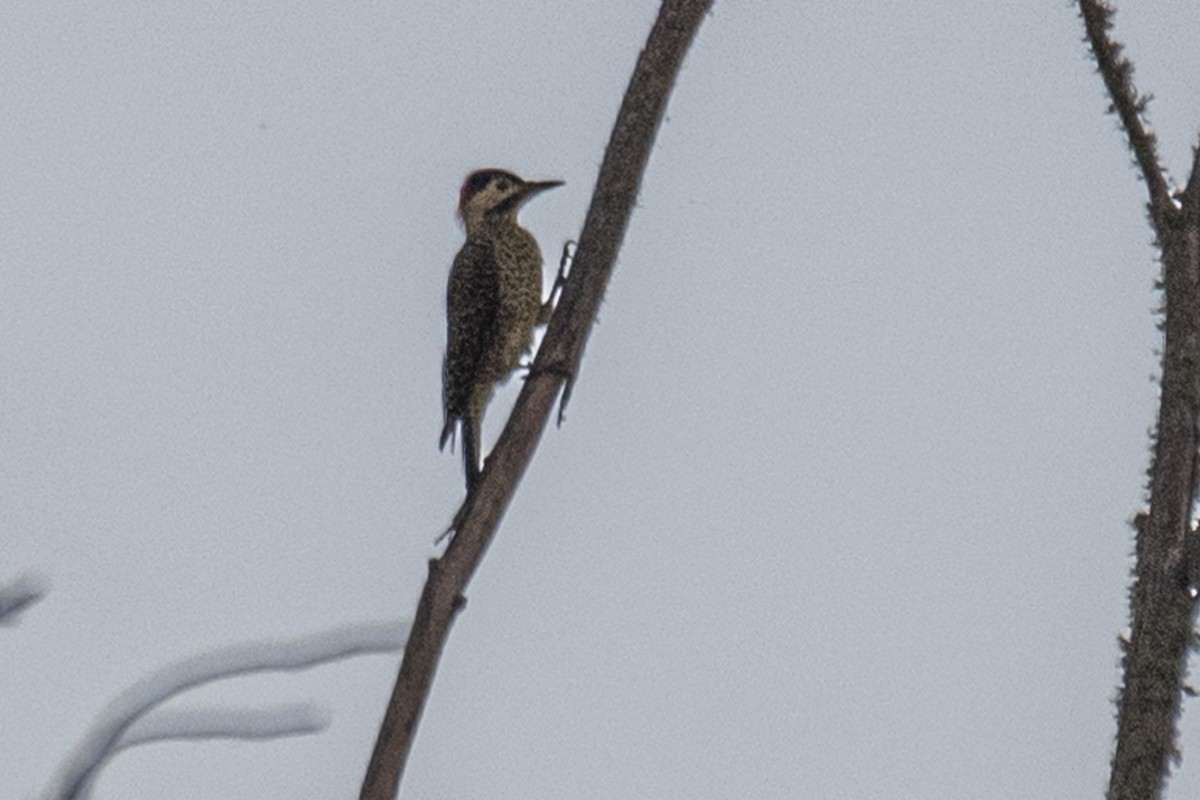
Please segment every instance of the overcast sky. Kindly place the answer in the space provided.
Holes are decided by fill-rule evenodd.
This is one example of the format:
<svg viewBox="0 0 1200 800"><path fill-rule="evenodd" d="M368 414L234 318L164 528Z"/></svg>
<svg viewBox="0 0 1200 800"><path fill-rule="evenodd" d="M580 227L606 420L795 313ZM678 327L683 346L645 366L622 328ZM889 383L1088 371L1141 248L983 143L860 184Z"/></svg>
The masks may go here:
<svg viewBox="0 0 1200 800"><path fill-rule="evenodd" d="M1100 798L1106 784L1132 539L1127 521L1140 507L1156 400L1155 257L1140 184L1067 1L988 5L948 0L718 3L687 57L563 428L548 431L453 630L401 789L405 798L513 800L535 798ZM657 8L650 0L612 2L108 3L8 0L0 33L0 511L3 581L32 569L54 582L46 600L0 634L0 795L32 798L111 696L161 664L225 644L411 615L437 535L462 498L460 459L437 450L446 271L463 234L453 215L462 176L485 165L567 182L523 213L549 255L579 230L617 106ZM325 734L273 742L156 744L125 753L99 779L96 799L355 797L400 657L369 656L298 674L259 676L187 695L176 704L318 701L334 715ZM1125 2L1117 18L1171 173L1183 181L1200 121L1200 4ZM1170 796L1200 795L1200 724L1189 700L1182 721L1184 759ZM490 445L515 394L512 385L495 400L485 425Z"/></svg>

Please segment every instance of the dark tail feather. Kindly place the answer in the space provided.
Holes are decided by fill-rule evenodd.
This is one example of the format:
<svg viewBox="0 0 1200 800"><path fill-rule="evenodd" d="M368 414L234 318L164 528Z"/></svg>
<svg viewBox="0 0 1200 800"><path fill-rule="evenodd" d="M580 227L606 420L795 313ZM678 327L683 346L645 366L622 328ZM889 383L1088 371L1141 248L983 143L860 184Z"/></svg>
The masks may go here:
<svg viewBox="0 0 1200 800"><path fill-rule="evenodd" d="M466 487L468 494L472 492L478 480L480 473L480 440L481 428L480 421L469 416L462 419L462 449L466 482Z"/></svg>

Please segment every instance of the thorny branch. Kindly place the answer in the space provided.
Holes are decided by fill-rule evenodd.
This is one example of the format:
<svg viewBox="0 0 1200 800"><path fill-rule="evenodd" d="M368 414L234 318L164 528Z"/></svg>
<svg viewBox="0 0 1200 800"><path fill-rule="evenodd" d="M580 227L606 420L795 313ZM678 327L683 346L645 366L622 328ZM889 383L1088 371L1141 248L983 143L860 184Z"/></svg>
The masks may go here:
<svg viewBox="0 0 1200 800"><path fill-rule="evenodd" d="M1193 636L1193 616L1196 609L1195 586L1188 576L1200 574L1188 555L1196 550L1190 528L1197 487L1200 397L1200 149L1180 205L1170 195L1168 176L1159 164L1155 138L1141 119L1147 101L1133 87L1131 62L1122 55L1122 46L1110 37L1113 8L1102 0L1078 0L1092 52L1148 189L1150 216L1162 255L1165 320L1161 392L1152 463L1149 472L1149 510L1135 519L1136 547L1135 581L1131 593L1131 633L1124 645L1124 683L1118 699L1118 729L1108 792L1108 800L1153 800L1160 797L1172 760L1178 757L1176 724L1186 676L1186 659Z"/></svg>
<svg viewBox="0 0 1200 800"><path fill-rule="evenodd" d="M1156 137L1142 119L1150 97L1138 94L1133 79L1133 65L1124 55L1123 46L1109 35L1115 10L1104 0L1079 0L1080 11L1085 25L1086 37L1112 101L1110 111L1117 114L1129 138L1130 146L1150 195L1151 212L1158 225L1158 214L1174 208L1165 174L1158 162Z"/></svg>

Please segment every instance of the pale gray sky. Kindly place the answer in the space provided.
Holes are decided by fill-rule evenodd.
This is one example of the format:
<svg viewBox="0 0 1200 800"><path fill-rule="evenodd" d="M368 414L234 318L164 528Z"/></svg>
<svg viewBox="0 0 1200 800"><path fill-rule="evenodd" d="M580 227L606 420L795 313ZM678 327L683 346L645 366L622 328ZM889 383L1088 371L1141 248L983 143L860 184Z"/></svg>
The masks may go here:
<svg viewBox="0 0 1200 800"><path fill-rule="evenodd" d="M548 432L451 636L403 786L405 798L1100 798L1105 785L1132 538L1126 521L1139 508L1156 397L1155 264L1143 193L1066 1L997 7L947 0L794 4L716 3L684 65L564 428ZM0 636L0 795L30 798L112 695L157 666L209 647L412 613L435 537L461 499L460 460L437 450L445 275L462 234L452 216L462 175L484 165L568 183L530 204L523 218L551 254L579 228L619 99L656 10L656 2L366 3L92 3L10 0L0 32L0 276L0 516L6 545L2 581L32 568L53 580L51 595ZM398 662L374 655L301 674L251 678L178 701L319 701L334 714L325 734L270 743L170 743L127 752L99 780L96 799L355 797ZM1123 4L1115 32L1130 48L1168 166L1183 180L1200 120L1200 6L1178 1ZM1200 794L1200 730L1189 701L1182 721L1184 761L1171 796ZM486 438L494 438L514 391L492 406Z"/></svg>

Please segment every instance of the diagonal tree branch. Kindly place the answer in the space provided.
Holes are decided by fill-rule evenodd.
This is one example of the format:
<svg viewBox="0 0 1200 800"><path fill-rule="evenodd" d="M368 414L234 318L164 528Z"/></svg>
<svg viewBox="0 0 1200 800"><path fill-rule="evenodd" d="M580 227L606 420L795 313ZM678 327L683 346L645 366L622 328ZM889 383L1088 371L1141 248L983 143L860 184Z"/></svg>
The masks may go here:
<svg viewBox="0 0 1200 800"><path fill-rule="evenodd" d="M16 625L22 612L43 599L48 590L48 581L34 574L25 574L6 584L0 584L0 626Z"/></svg>
<svg viewBox="0 0 1200 800"><path fill-rule="evenodd" d="M1112 101L1111 111L1117 114L1129 138L1129 143L1149 191L1151 212L1158 226L1159 215L1176 208L1171 198L1166 174L1158 162L1156 136L1146 125L1142 117L1149 98L1138 93L1133 81L1133 65L1123 54L1123 46L1109 35L1115 9L1104 0L1078 0L1089 44Z"/></svg>
<svg viewBox="0 0 1200 800"><path fill-rule="evenodd" d="M388 800L395 796L438 661L455 614L465 604L462 594L489 544L538 443L566 376L575 375L635 202L649 154L683 58L713 0L664 0L646 45L639 57L610 138L571 272L524 387L473 493L468 497L453 524L456 533L442 558L430 560L428 580L421 596L405 654L361 790L361 800Z"/></svg>
<svg viewBox="0 0 1200 800"><path fill-rule="evenodd" d="M1198 421L1200 411L1200 149L1182 199L1182 209L1170 196L1167 177L1157 161L1154 136L1144 126L1140 116L1145 104L1132 85L1132 65L1121 53L1121 46L1108 36L1113 9L1101 0L1078 0L1092 50L1148 188L1150 215L1161 251L1165 316L1161 392L1152 463L1149 472L1149 510L1137 517L1135 580L1131 591L1131 636L1124 643L1124 684L1118 697L1118 729L1108 792L1108 800L1153 800L1160 797L1172 760L1178 757L1176 722L1180 709L1196 607L1195 589L1188 575L1200 575L1197 565L1189 563L1189 553L1196 550L1190 528L1200 466Z"/></svg>

